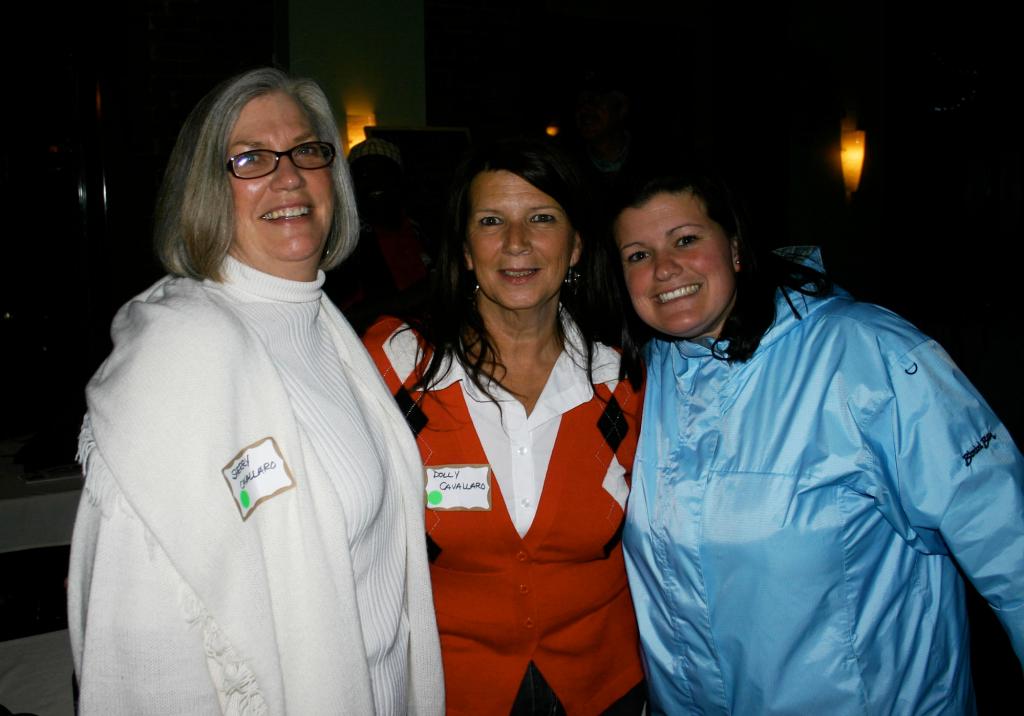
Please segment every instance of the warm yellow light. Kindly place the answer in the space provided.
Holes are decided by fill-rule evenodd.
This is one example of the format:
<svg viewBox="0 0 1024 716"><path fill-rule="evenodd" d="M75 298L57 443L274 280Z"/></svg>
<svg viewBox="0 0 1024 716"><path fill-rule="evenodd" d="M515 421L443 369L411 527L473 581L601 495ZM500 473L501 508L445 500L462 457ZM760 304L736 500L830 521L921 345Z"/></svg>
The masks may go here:
<svg viewBox="0 0 1024 716"><path fill-rule="evenodd" d="M845 188L848 195L856 192L859 186L865 153L865 145L866 139L864 130L844 130L841 134L841 164Z"/></svg>
<svg viewBox="0 0 1024 716"><path fill-rule="evenodd" d="M545 131L548 136L554 137L559 134L559 126L555 124L551 124L546 127Z"/></svg>
<svg viewBox="0 0 1024 716"><path fill-rule="evenodd" d="M366 139L365 128L371 126L376 126L376 119L375 114L346 114L346 137L348 149Z"/></svg>

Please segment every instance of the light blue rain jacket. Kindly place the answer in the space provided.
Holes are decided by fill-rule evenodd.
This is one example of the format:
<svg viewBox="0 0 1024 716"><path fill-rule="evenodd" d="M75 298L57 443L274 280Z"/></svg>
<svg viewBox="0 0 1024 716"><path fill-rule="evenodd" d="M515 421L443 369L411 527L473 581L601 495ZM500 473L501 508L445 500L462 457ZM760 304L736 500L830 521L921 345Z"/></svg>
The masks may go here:
<svg viewBox="0 0 1024 716"><path fill-rule="evenodd" d="M1006 627L1018 657L1024 656L1024 460L1002 424L943 350L901 318L877 306L855 302L841 291L821 300L788 294L803 318L798 321L780 294L776 320L750 361L732 365L712 357L708 347L690 341L655 341L648 347L648 377L642 427L624 535L627 565L642 640L653 714L961 714L974 712L963 585L950 556L956 559Z"/></svg>

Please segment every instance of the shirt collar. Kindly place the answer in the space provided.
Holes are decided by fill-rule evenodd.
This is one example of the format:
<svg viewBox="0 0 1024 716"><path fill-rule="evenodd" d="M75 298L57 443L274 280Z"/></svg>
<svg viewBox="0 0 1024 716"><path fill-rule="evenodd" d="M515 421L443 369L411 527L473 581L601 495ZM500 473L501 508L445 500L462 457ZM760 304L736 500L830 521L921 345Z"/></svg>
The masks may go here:
<svg viewBox="0 0 1024 716"><path fill-rule="evenodd" d="M592 385L587 381L585 369L585 344L580 330L566 311L559 311L566 346L556 361L548 386L557 385L559 394L572 390L587 395L581 402L588 401L593 394ZM599 342L595 342L591 364L591 371L594 384L608 384L613 391L619 376L620 356L615 350ZM492 400L473 383L461 362L449 358L446 362L445 370L440 371L442 377L432 384L431 390L443 389L462 380L466 395L480 402ZM499 385L490 381L484 375L484 385L498 402L516 400Z"/></svg>

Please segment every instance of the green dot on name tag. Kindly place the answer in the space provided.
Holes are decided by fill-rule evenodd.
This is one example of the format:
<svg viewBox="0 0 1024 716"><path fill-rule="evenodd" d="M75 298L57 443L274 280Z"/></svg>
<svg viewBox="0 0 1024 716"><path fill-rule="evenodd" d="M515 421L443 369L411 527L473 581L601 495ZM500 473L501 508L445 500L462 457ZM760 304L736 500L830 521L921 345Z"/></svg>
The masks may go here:
<svg viewBox="0 0 1024 716"><path fill-rule="evenodd" d="M243 509L247 509L250 505L250 496L246 490L242 490L239 495L239 499Z"/></svg>
<svg viewBox="0 0 1024 716"><path fill-rule="evenodd" d="M432 505L436 505L441 503L443 496L441 492L437 490L433 490L428 493L427 498L428 502Z"/></svg>

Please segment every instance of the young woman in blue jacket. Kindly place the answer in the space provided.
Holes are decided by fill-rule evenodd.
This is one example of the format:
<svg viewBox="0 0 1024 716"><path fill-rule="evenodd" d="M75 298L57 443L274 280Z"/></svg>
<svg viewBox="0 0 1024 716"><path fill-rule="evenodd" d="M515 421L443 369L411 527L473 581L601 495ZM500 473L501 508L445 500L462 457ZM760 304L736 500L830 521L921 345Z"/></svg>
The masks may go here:
<svg viewBox="0 0 1024 716"><path fill-rule="evenodd" d="M639 623L653 713L754 714L958 714L974 712L964 588L957 564L997 613L1019 658L1024 658L1024 461L1007 430L942 348L891 311L855 300L827 281L815 249L798 249L762 255L753 251L728 188L710 178L673 176L654 179L625 198L613 226L624 277L642 331L648 368L647 392L624 537L627 566Z"/></svg>

